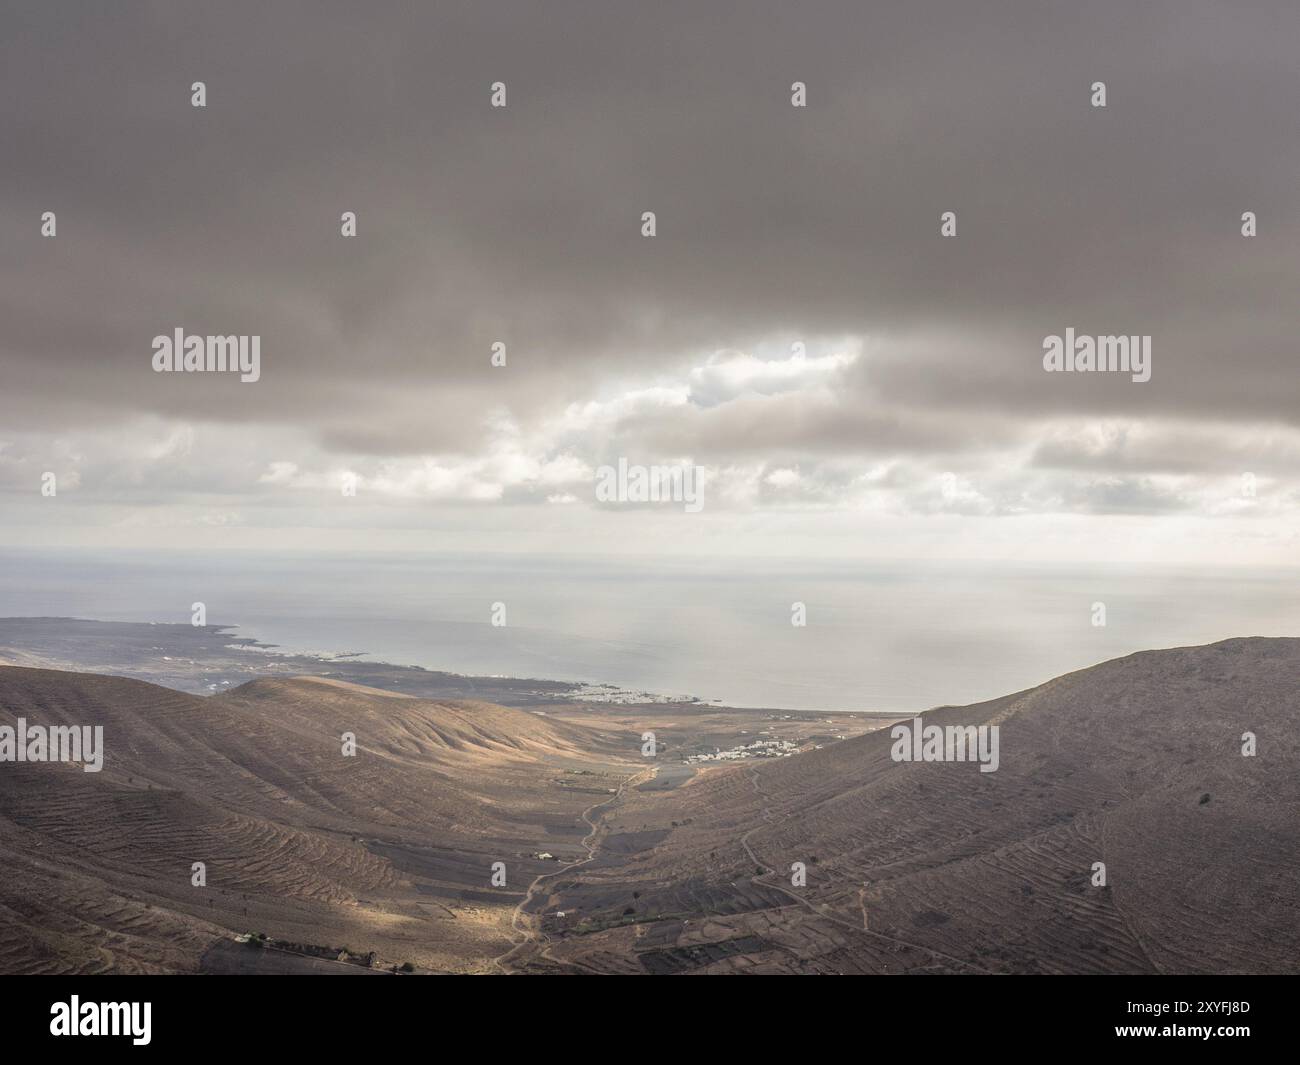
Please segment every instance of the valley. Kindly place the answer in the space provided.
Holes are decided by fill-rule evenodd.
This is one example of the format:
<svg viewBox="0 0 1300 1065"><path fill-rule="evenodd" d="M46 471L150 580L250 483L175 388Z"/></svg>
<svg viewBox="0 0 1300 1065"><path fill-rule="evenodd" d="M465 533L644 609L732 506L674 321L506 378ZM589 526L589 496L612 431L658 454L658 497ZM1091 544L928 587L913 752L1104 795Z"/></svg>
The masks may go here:
<svg viewBox="0 0 1300 1065"><path fill-rule="evenodd" d="M1300 640L1246 639L1127 656L982 704L929 710L927 727L999 730L998 763L894 758L889 715L819 715L705 706L554 701L516 706L387 690L329 676L262 676L207 697L124 676L0 665L0 726L102 727L102 771L57 762L0 764L0 970L12 973L178 972L479 973L1011 973L1295 972L1300 933L1300 741L1295 730ZM708 762L701 755L749 748L778 754ZM644 731L656 732L655 758L641 755ZM343 754L343 735L355 736L356 754Z"/></svg>

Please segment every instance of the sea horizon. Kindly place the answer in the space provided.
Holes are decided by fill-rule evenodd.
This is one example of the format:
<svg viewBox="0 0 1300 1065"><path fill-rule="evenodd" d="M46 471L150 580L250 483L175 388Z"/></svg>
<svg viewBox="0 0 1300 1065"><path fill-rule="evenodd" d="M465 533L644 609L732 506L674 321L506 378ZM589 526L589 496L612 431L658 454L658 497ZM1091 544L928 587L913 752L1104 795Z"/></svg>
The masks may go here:
<svg viewBox="0 0 1300 1065"><path fill-rule="evenodd" d="M169 551L2 548L0 552L0 617L73 617L148 623L190 623L194 603L204 603L205 620L278 653L354 658L472 676L546 679L732 706L815 711L904 712L979 702L1130 653L1244 637L1300 634L1299 571L1099 564L1058 567L1043 563L753 559L574 559L550 555L297 555L271 551L212 556ZM806 625L792 624L792 605L803 603ZM502 604L505 624L493 625L493 605Z"/></svg>

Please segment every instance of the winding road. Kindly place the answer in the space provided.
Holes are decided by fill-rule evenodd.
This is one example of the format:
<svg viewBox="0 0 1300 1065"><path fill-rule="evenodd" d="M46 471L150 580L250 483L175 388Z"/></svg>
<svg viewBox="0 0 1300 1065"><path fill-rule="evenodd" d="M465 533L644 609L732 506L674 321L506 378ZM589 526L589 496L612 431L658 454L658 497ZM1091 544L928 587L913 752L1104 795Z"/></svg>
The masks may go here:
<svg viewBox="0 0 1300 1065"><path fill-rule="evenodd" d="M527 908L546 882L587 865L598 857L598 843L603 822L597 820L595 815L620 801L628 788L652 777L658 767L649 767L624 779L614 795L587 808L580 816L591 829L582 841L588 857L535 877L512 915L510 930L523 938L492 962L503 974L512 974L511 964L530 947L546 943L538 923L528 919ZM765 825L760 824L742 834L740 842L749 860L763 872L750 879L765 887L778 891L819 917L841 926L856 934L870 936L881 941L921 952L959 967L988 975L994 975L977 965L929 947L868 929L864 885L859 892L863 918L861 926L835 913L828 905L815 903L780 883L770 883L759 878L773 876L777 870L760 859L750 843L750 838ZM759 776L753 765L745 765L754 789L763 802L762 813L763 822L769 824L775 820L759 782ZM547 957L544 945L540 956Z"/></svg>
<svg viewBox="0 0 1300 1065"><path fill-rule="evenodd" d="M588 854L587 858L563 865L560 869L537 876L530 884L524 897L514 910L511 922L511 930L522 935L523 939L506 952L493 960L493 964L504 973L512 974L508 967L518 954L534 944L542 942L544 938L538 928L527 922L521 925L527 907L540 887L548 880L571 872L593 861L597 856L599 835L601 826L592 816L598 812L620 801L627 788L653 776L659 767L652 766L639 771L624 779L614 795L585 809L580 815L583 822L589 826L590 831L581 841Z"/></svg>

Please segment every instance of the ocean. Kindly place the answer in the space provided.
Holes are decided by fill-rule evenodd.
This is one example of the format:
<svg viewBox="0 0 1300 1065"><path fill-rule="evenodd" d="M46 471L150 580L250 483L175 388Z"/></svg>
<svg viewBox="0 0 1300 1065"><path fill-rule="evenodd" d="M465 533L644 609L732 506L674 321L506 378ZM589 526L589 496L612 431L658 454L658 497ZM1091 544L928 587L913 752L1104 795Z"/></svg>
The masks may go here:
<svg viewBox="0 0 1300 1065"><path fill-rule="evenodd" d="M1048 565L767 559L678 561L467 555L187 554L183 552L0 549L0 616L68 616L117 621L190 622L192 602L205 603L208 623L238 626L235 632L295 652L362 652L371 659L462 673L608 683L624 689L715 700L731 705L816 710L909 711L986 699L1025 688L1073 670L1136 651L1250 635L1300 636L1300 572L1077 566L1066 572ZM792 625L794 603L805 604L806 626ZM504 604L506 625L491 624L496 603ZM1094 625L1095 603L1105 604L1105 626Z"/></svg>

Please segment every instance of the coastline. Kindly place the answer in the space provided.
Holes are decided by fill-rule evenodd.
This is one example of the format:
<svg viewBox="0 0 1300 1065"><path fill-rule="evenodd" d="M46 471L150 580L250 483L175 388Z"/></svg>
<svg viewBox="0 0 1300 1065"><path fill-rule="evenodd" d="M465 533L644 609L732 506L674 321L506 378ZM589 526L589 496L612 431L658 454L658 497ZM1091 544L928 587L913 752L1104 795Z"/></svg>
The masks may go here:
<svg viewBox="0 0 1300 1065"><path fill-rule="evenodd" d="M105 674L143 680L193 694L212 695L260 677L317 676L423 697L472 699L519 707L590 702L613 705L719 706L691 695L674 696L603 683L537 678L465 674L369 658L369 651L291 651L279 644L237 634L238 625L193 626L175 623L107 621L75 617L0 617L0 664Z"/></svg>

